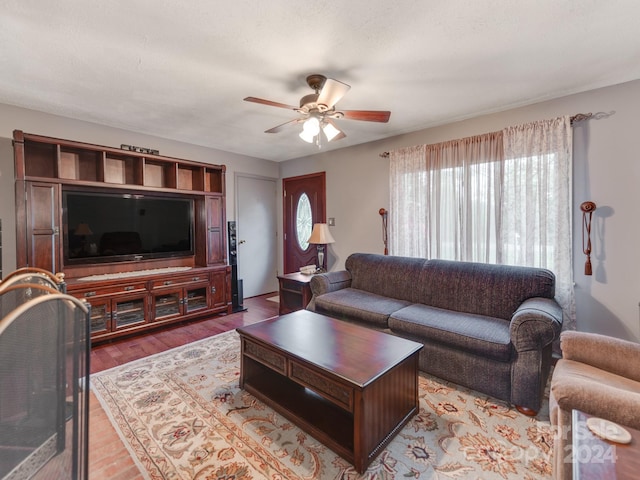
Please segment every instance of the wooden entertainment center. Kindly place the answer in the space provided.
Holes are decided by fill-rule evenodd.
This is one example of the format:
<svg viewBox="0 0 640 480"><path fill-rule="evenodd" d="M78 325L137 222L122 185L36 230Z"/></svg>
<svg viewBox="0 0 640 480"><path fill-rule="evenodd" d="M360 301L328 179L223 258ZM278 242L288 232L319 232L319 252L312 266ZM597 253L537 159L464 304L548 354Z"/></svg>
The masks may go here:
<svg viewBox="0 0 640 480"><path fill-rule="evenodd" d="M180 321L217 313L231 313L231 270L226 261L226 243L225 166L202 163L157 155L148 151L132 151L31 134L16 130L13 137L16 184L17 267L40 267L54 273L64 272L68 293L90 303L92 307L91 323L92 341L98 342ZM161 258L148 258L143 255L132 255L111 260L88 255L86 259L68 260L69 233L78 227L68 225L62 195L68 191L78 191L111 194L138 198L158 196L188 200L193 204L192 243L188 254L176 254Z"/></svg>

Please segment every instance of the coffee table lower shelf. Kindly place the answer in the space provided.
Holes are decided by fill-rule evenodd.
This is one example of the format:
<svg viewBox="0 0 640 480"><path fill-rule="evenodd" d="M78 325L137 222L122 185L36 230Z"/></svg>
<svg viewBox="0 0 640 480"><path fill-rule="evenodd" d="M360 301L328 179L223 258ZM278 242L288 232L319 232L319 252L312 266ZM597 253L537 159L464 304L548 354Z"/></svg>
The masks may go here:
<svg viewBox="0 0 640 480"><path fill-rule="evenodd" d="M264 369L263 373L245 381L243 388L325 444L337 453L353 463L354 442L353 415L329 402L314 392L278 374L267 368L257 364L258 369Z"/></svg>

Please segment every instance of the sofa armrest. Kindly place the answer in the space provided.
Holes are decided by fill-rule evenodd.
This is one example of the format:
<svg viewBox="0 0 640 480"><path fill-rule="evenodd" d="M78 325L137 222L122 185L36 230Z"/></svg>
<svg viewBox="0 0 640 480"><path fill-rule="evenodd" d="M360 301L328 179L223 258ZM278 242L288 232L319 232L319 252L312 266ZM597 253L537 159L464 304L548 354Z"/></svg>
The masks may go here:
<svg viewBox="0 0 640 480"><path fill-rule="evenodd" d="M535 350L540 350L550 344L560 336L562 324L562 309L554 299L538 297L534 297L526 300L520 305L512 317L510 325L510 334L512 343L517 351L521 352Z"/></svg>
<svg viewBox="0 0 640 480"><path fill-rule="evenodd" d="M348 271L344 270L342 271L330 272L314 275L311 280L310 285L313 296L317 296L334 291L350 287L351 285L351 275Z"/></svg>
<svg viewBox="0 0 640 480"><path fill-rule="evenodd" d="M618 338L592 333L573 331L564 331L561 336L561 347L563 358L590 365L596 368L640 382L640 344Z"/></svg>
<svg viewBox="0 0 640 480"><path fill-rule="evenodd" d="M343 271L329 272L315 275L311 278L310 285L312 297L306 308L307 310L316 311L316 298L321 295L345 288L349 288L351 285L351 274L345 270Z"/></svg>

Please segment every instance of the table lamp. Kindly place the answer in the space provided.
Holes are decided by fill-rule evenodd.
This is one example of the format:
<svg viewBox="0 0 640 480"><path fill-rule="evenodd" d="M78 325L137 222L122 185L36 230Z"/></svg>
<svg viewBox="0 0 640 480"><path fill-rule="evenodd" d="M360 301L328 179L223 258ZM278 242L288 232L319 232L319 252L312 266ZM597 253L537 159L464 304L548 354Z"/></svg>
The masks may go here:
<svg viewBox="0 0 640 480"><path fill-rule="evenodd" d="M336 242L332 236L326 223L318 223L314 224L312 233L308 241L309 244L315 244L317 247L317 252L318 266L322 271L326 270L324 262L325 262L325 245Z"/></svg>

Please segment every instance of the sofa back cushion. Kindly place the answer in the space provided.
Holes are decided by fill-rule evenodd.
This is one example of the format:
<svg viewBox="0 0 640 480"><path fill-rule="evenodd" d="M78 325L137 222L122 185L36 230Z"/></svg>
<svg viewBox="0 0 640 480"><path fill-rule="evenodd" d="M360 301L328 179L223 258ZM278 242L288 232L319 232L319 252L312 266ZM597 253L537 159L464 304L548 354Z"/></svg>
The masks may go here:
<svg viewBox="0 0 640 480"><path fill-rule="evenodd" d="M538 268L442 260L428 260L425 264L423 274L419 282L419 298L413 300L435 307L463 312L500 318L509 320L518 307L524 300L534 297L555 298L555 276L551 271Z"/></svg>
<svg viewBox="0 0 640 480"><path fill-rule="evenodd" d="M354 253L349 256L345 262L345 269L350 272L352 279L351 288L362 290L386 297L413 302L415 297L416 284L420 276L425 263L425 259L374 254Z"/></svg>

